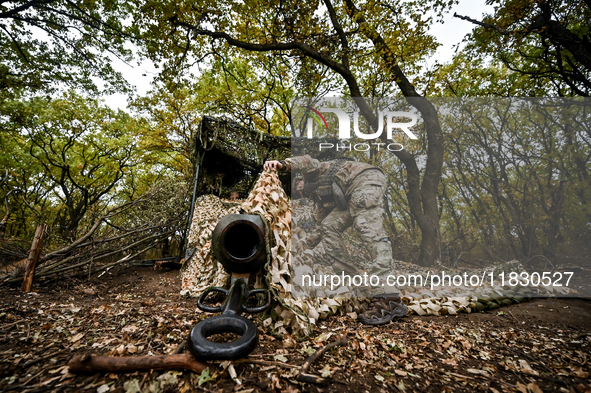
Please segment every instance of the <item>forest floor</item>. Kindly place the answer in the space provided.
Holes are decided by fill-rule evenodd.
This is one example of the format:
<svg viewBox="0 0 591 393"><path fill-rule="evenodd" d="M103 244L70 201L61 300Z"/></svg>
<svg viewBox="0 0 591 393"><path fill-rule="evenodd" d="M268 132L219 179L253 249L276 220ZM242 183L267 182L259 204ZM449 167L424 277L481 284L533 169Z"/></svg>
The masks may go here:
<svg viewBox="0 0 591 393"><path fill-rule="evenodd" d="M196 299L179 297L180 282L179 271L135 267L113 269L101 277L35 286L35 293L24 294L15 288L0 288L0 391L31 392L193 392L267 392L271 391L352 392L470 392L475 391L535 393L540 392L591 392L591 301L579 299L537 299L484 313L421 317L413 315L380 327L364 326L349 317L331 317L321 322L307 340L298 343L289 336L279 341L260 328L260 344L248 358L220 366L220 362L210 362L224 371L212 374L213 379L186 371L157 371L126 374L97 373L92 375L77 375L70 373L66 365L72 355L88 353L117 356L171 354L187 337L192 327L207 315L197 310ZM300 367L314 351L342 337L347 337L347 344L329 350L312 364L309 372L327 378L322 385L296 382Z"/></svg>

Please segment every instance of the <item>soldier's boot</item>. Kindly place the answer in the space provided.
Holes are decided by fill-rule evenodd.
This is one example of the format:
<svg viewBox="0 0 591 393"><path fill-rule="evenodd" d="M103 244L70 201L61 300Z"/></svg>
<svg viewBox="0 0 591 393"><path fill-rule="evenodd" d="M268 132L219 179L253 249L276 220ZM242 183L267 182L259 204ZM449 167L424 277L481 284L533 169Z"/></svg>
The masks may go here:
<svg viewBox="0 0 591 393"><path fill-rule="evenodd" d="M368 307L365 308L364 312L359 315L358 319L361 323L369 325L381 325L389 322L398 317L402 317L408 314L408 310L404 303L403 304L398 294L386 294L373 297Z"/></svg>
<svg viewBox="0 0 591 393"><path fill-rule="evenodd" d="M358 320L364 324L373 325L380 325L385 324L391 321L395 318L405 316L409 311L401 300L395 287L388 287L388 290L395 293L379 293L382 288L374 288L374 293L379 292L372 297L369 305L365 309L363 313L358 316ZM379 276L383 283L388 274L392 274L394 267L394 262L392 256L392 248L389 239L383 239L372 244L371 253L374 262L371 273Z"/></svg>

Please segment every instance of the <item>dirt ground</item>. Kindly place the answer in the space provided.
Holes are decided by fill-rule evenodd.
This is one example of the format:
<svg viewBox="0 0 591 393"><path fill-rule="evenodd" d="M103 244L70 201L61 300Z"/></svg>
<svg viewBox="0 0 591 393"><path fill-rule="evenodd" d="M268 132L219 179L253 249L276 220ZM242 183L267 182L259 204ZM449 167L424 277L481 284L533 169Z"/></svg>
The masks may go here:
<svg viewBox="0 0 591 393"><path fill-rule="evenodd" d="M16 288L0 288L0 391L33 392L193 392L267 392L272 391L351 392L470 392L477 391L504 392L591 392L591 301L579 299L536 299L490 312L431 317L410 316L384 326L372 327L362 325L349 317L331 317L319 324L307 340L298 342L291 337L276 339L260 328L260 346L246 359L230 363L210 362L219 372L197 375L188 371L159 371L125 374L98 373L90 375L72 375L65 365L73 355L88 353L117 356L171 354L187 338L192 326L209 315L197 311L196 300L179 297L180 281L178 271L136 267L109 271L101 277L58 283L36 284L35 293L23 294ZM296 381L301 365L315 350L344 337L347 342L328 351L313 363L309 372L326 378L321 384L300 383Z"/></svg>

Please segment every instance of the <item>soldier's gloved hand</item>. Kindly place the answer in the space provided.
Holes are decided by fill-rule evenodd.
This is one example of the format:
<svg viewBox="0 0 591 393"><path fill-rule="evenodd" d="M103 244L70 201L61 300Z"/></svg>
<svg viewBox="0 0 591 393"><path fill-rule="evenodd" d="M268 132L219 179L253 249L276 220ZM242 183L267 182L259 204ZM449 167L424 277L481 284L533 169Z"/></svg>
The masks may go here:
<svg viewBox="0 0 591 393"><path fill-rule="evenodd" d="M281 170L283 166L281 162L274 160L270 160L272 161L266 161L264 164L264 170L268 170L277 171Z"/></svg>

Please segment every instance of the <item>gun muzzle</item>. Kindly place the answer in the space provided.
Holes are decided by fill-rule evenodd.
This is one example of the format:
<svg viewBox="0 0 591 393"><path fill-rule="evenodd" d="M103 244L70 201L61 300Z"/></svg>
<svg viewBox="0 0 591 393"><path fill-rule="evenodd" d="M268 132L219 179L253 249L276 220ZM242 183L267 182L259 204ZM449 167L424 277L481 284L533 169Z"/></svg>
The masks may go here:
<svg viewBox="0 0 591 393"><path fill-rule="evenodd" d="M219 221L214 230L212 236L212 243L213 251L215 256L229 272L242 274L255 272L262 268L266 262L267 258L267 249L268 235L261 217L257 215L241 214L230 214L225 216Z"/></svg>
<svg viewBox="0 0 591 393"><path fill-rule="evenodd" d="M201 310L208 312L221 312L221 314L201 321L192 329L189 338L189 348L195 359L224 360L235 360L248 356L258 344L258 328L252 321L239 314L243 312L252 313L264 312L270 305L270 298L268 290L264 289L248 290L248 274L256 272L263 267L267 260L267 253L268 235L262 218L258 215L236 214L225 215L219 222L214 229L212 236L213 251L215 256L232 275L230 290L217 287L210 287L199 297L198 306ZM226 298L221 305L213 307L205 305L207 296L212 292L218 292L224 294ZM241 337L233 341L221 343L210 341L208 337L222 333L235 333ZM254 307L247 307L247 299L263 293L266 297L264 304Z"/></svg>

